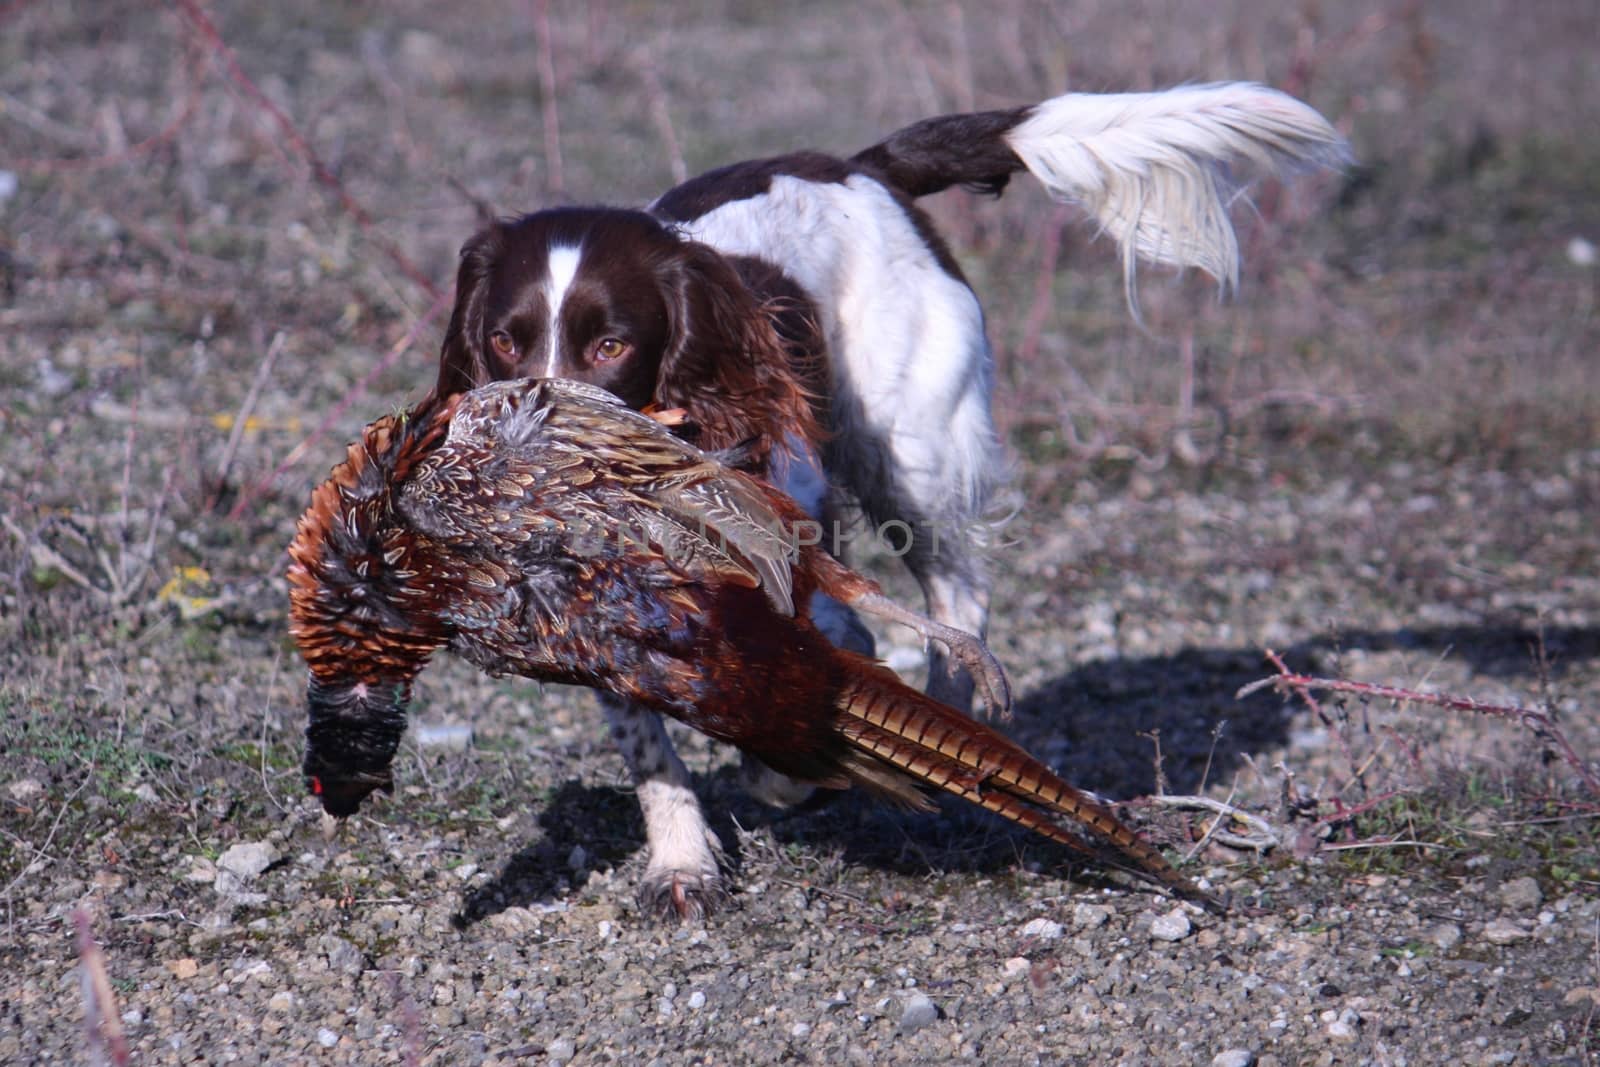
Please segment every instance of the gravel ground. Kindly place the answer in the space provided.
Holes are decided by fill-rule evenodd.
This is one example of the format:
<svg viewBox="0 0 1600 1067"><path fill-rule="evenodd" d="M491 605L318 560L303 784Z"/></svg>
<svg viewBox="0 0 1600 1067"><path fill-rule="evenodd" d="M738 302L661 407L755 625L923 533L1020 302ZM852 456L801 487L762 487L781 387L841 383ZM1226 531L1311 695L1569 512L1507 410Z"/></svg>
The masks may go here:
<svg viewBox="0 0 1600 1067"><path fill-rule="evenodd" d="M1583 760L1600 751L1600 470L1593 241L1600 232L1591 65L1578 4L1515 16L1486 4L1340 12L1314 24L1280 9L1004 4L993 21L956 5L700 10L675 22L612 4L549 16L562 168L552 162L538 10L485 3L472 24L430 5L287 5L282 23L223 4L213 16L246 75L297 124L376 225L366 229L335 201L181 13L132 3L16 5L0 14L0 187L0 1064L111 1062L85 1017L106 1010L138 1063L398 1063L1591 1064L1600 1045L1600 863L1592 795L1552 742L1513 719L1359 697L1306 699L1240 688L1272 673L1267 647L1294 669L1545 711ZM850 148L923 113L1028 100L1061 85L1120 88L1225 76L1293 84L1347 125L1368 168L1264 204L1249 246L1254 287L1223 308L1192 286L1145 283L1146 332L1130 323L1109 255L1070 230L1055 275L1036 233L1050 209L1025 195L936 206L988 304L1002 367L997 399L1025 506L996 551L994 646L1020 694L1011 734L1077 784L1104 793L1235 908L1215 917L1117 880L956 801L934 816L892 812L847 797L776 813L739 794L731 753L685 734L682 747L722 834L736 893L710 921L681 927L646 920L632 899L643 832L624 771L587 694L482 678L449 661L424 674L396 790L328 839L298 779L302 670L284 631L283 551L307 492L358 428L427 383L438 323L398 347L432 302L394 253L444 288L481 198L500 210L569 198L641 199L689 169L804 143ZM1227 799L1278 835L1266 854L1198 841L1210 818L1155 795ZM919 651L883 632L886 658L914 675ZM890 560L862 564L911 596ZM1040 277L1053 304L1028 331ZM86 955L73 933L81 914L99 947ZM107 985L84 992L99 952Z"/></svg>

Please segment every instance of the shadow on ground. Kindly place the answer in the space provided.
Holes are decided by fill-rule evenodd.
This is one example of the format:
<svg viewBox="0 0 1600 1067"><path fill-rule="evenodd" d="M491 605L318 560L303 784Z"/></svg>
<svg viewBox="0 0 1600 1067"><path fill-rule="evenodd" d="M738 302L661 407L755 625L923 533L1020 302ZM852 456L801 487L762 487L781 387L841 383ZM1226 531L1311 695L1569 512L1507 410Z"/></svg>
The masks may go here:
<svg viewBox="0 0 1600 1067"><path fill-rule="evenodd" d="M1242 755L1280 747L1288 740L1293 705L1268 689L1237 700L1238 690L1272 673L1258 648L1187 649L1169 656L1118 659L1083 665L1035 688L1020 700L1008 732L1074 784L1115 798L1154 793L1157 736L1166 792L1192 794L1243 769ZM905 813L855 793L820 793L812 802L790 811L772 810L744 796L729 765L696 783L737 880L742 862L737 830L767 830L781 850L795 844L813 857L905 876L942 872L994 876L1034 861L1075 880L1102 884L1096 871L1077 862L1081 857L955 798L944 798L937 814ZM586 884L591 871L624 866L644 845L643 825L629 791L572 781L559 786L539 815L541 835L515 852L496 879L465 894L457 921L465 927L510 907L541 904ZM1540 633L1513 625L1343 632L1280 650L1292 670L1327 671L1340 650L1414 651L1425 662L1445 655L1466 662L1478 675L1536 677L1538 649L1542 648L1552 682L1600 657L1600 628L1549 628Z"/></svg>

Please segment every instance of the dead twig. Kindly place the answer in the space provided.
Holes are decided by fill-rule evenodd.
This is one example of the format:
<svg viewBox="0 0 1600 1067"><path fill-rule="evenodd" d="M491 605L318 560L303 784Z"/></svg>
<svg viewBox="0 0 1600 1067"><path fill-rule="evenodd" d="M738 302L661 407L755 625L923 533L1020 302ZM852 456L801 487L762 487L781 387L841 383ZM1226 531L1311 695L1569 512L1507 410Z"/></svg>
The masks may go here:
<svg viewBox="0 0 1600 1067"><path fill-rule="evenodd" d="M259 480L247 491L243 492L227 516L230 521L237 521L254 501L321 439L350 406L363 395L374 380L392 366L450 301L449 291L436 293L433 302L379 362L344 395L309 435L296 444L279 464L267 475Z"/></svg>
<svg viewBox="0 0 1600 1067"><path fill-rule="evenodd" d="M1043 228L1043 245L1035 274L1033 295L1024 320L1023 338L1017 349L1017 359L1024 364L1032 364L1036 359L1045 323L1054 305L1054 285L1057 266L1062 245L1063 232L1074 210L1068 205L1056 205Z"/></svg>
<svg viewBox="0 0 1600 1067"><path fill-rule="evenodd" d="M546 168L546 187L551 194L561 194L564 190L564 170L560 144L560 129L553 41L549 13L549 0L534 0L533 17L537 39L537 65L541 89L541 110Z"/></svg>
<svg viewBox="0 0 1600 1067"><path fill-rule="evenodd" d="M251 413L276 359L284 347L286 335L283 331L278 331L274 335L258 367L257 371L234 419L233 426L218 463L216 475L217 487L206 510L210 511L216 506Z"/></svg>
<svg viewBox="0 0 1600 1067"><path fill-rule="evenodd" d="M1277 653L1268 649L1266 655L1280 671L1277 675L1259 680L1241 688L1235 696L1241 699L1265 688L1296 692L1314 708L1318 707L1310 692L1317 691L1348 693L1364 697L1443 708L1448 710L1476 713L1518 722L1542 741L1552 746L1582 780L1590 792L1600 794L1600 777L1578 755L1550 715L1545 712L1516 705L1493 704L1469 698L1364 682L1316 677L1290 672Z"/></svg>
<svg viewBox="0 0 1600 1067"><path fill-rule="evenodd" d="M103 954L93 937L91 917L87 909L80 907L73 911L80 970L80 988L83 995L85 1038L89 1062L96 1064L107 1063L121 1067L129 1062L129 1054Z"/></svg>
<svg viewBox="0 0 1600 1067"><path fill-rule="evenodd" d="M1167 795L1146 797L1148 803L1181 810L1204 810L1214 812L1218 817L1193 851L1197 852L1210 839L1234 848L1247 849L1263 854L1277 847L1280 842L1280 834L1266 819L1236 807L1230 802L1197 795ZM1245 833L1222 829L1224 820L1239 823L1251 832Z"/></svg>
<svg viewBox="0 0 1600 1067"><path fill-rule="evenodd" d="M1385 839L1380 838L1334 844L1323 842L1318 851L1335 852L1407 847L1424 850L1457 851L1450 846L1437 843L1410 839Z"/></svg>
<svg viewBox="0 0 1600 1067"><path fill-rule="evenodd" d="M1327 712L1306 687L1292 687L1322 724L1327 726L1337 742L1354 779L1364 793L1366 788L1361 766L1356 757L1342 724ZM1264 654L1280 672L1280 677L1289 674L1288 669L1279 655L1273 649L1267 649ZM1241 699L1249 693L1242 689L1236 696Z"/></svg>
<svg viewBox="0 0 1600 1067"><path fill-rule="evenodd" d="M373 217L349 192L285 112L274 103L245 72L235 52L225 41L216 25L206 14L197 0L172 0L178 10L194 30L222 60L230 79L246 97L269 117L293 150L310 169L315 179L331 193L343 210L351 216L369 239L386 254L400 271L430 297L439 297L439 288L396 245L381 234Z"/></svg>
<svg viewBox="0 0 1600 1067"><path fill-rule="evenodd" d="M648 50L641 50L634 54L634 65L648 101L651 118L662 141L674 183L681 184L688 179L688 170L672 120L666 91L653 57Z"/></svg>
<svg viewBox="0 0 1600 1067"><path fill-rule="evenodd" d="M6 165L15 169L51 174L74 172L91 172L122 164L142 156L172 140L197 110L200 98L200 86L204 82L206 58L200 57L190 62L189 86L182 103L171 119L152 136L130 145L119 143L109 152L93 156L54 159L31 157L9 158ZM10 96L4 98L6 114L13 118L20 118L33 129L58 141L82 147L90 143L88 136L61 124ZM0 21L19 8L19 4L8 9L0 7Z"/></svg>

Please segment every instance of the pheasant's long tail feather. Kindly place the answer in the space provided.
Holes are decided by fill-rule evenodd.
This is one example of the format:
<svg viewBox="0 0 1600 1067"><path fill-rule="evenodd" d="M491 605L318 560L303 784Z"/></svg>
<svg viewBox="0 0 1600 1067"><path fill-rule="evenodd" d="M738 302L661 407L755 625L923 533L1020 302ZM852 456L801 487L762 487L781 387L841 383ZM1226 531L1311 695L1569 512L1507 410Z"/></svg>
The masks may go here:
<svg viewBox="0 0 1600 1067"><path fill-rule="evenodd" d="M1068 784L1003 735L932 700L878 670L854 671L839 700L838 731L852 746L922 782L968 800L1070 848L1099 855L1080 835L1059 822L1062 818L1086 830L1118 852L1133 872L1215 910L1226 910L1221 901L1199 889L1104 804Z"/></svg>

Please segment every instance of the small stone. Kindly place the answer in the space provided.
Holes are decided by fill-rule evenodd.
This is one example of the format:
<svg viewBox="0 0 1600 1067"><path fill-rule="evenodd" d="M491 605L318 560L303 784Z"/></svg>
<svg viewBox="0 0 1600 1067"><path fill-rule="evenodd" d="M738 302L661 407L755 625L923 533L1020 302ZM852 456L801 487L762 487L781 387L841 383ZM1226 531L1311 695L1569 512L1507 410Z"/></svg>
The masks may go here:
<svg viewBox="0 0 1600 1067"><path fill-rule="evenodd" d="M1542 902L1542 892L1536 879L1525 876L1508 881L1500 887L1499 895L1502 902L1509 909L1520 911L1534 911Z"/></svg>
<svg viewBox="0 0 1600 1067"><path fill-rule="evenodd" d="M353 976L360 975L366 968L366 960L364 954L349 941L335 936L330 936L323 941L326 947L330 970Z"/></svg>
<svg viewBox="0 0 1600 1067"><path fill-rule="evenodd" d="M1444 923L1430 929L1425 936L1426 940L1433 944L1442 951L1448 951L1456 946L1462 938L1462 931L1458 925L1451 923Z"/></svg>
<svg viewBox="0 0 1600 1067"><path fill-rule="evenodd" d="M1360 1016L1354 1009L1346 1008L1328 1025L1327 1031L1331 1039L1343 1042L1351 1042L1356 1040L1362 1020Z"/></svg>
<svg viewBox="0 0 1600 1067"><path fill-rule="evenodd" d="M1215 1055L1211 1061L1212 1067L1254 1067L1256 1060L1255 1054L1251 1051L1243 1049L1229 1049Z"/></svg>
<svg viewBox="0 0 1600 1067"><path fill-rule="evenodd" d="M319 1045L324 1048L333 1048L338 1044L339 1040L338 1034L329 1028L319 1028L316 1036Z"/></svg>
<svg viewBox="0 0 1600 1067"><path fill-rule="evenodd" d="M568 1063L576 1056L576 1045L571 1039L559 1038L550 1042L546 1047L546 1060L551 1063Z"/></svg>
<svg viewBox="0 0 1600 1067"><path fill-rule="evenodd" d="M217 861L218 871L225 871L245 882L253 880L279 859L279 853L273 845L267 842L239 843L227 849Z"/></svg>
<svg viewBox="0 0 1600 1067"><path fill-rule="evenodd" d="M899 1031L906 1034L913 1033L936 1022L939 1016L938 1008L926 994L917 992L904 999L902 1014L899 1024Z"/></svg>
<svg viewBox="0 0 1600 1067"><path fill-rule="evenodd" d="M7 788L7 792L13 800L24 803L39 795L43 792L43 785L37 780L29 776L12 781Z"/></svg>
<svg viewBox="0 0 1600 1067"><path fill-rule="evenodd" d="M1047 941L1059 940L1063 935L1064 929L1061 923L1041 917L1030 920L1021 928L1021 935L1025 938Z"/></svg>
<svg viewBox="0 0 1600 1067"><path fill-rule="evenodd" d="M459 866L454 868L452 872L457 879L464 882L469 880L478 872L479 868L477 864L471 863L464 863Z"/></svg>
<svg viewBox="0 0 1600 1067"><path fill-rule="evenodd" d="M588 867L588 854L585 848L580 844L576 844L570 851L566 861L569 869L575 872L581 872Z"/></svg>
<svg viewBox="0 0 1600 1067"><path fill-rule="evenodd" d="M195 959L186 957L179 959L168 961L167 966L173 975L180 980L186 980L194 978L198 974L199 966Z"/></svg>
<svg viewBox="0 0 1600 1067"><path fill-rule="evenodd" d="M411 732L415 743L421 748L435 748L450 751L463 751L470 747L473 737L471 725L461 724L415 724Z"/></svg>
<svg viewBox="0 0 1600 1067"><path fill-rule="evenodd" d="M1568 260L1576 266L1585 267L1593 266L1600 257L1594 243L1581 236L1572 236L1567 245L1566 252Z"/></svg>
<svg viewBox="0 0 1600 1067"><path fill-rule="evenodd" d="M1003 973L1008 978L1015 978L1027 974L1031 968L1031 963L1027 958L1018 956L1007 959L1002 966Z"/></svg>
<svg viewBox="0 0 1600 1067"><path fill-rule="evenodd" d="M793 1038L800 1039L807 1037L810 1033L812 1028L810 1024L805 1022L796 1022L790 1028L790 1033Z"/></svg>
<svg viewBox="0 0 1600 1067"><path fill-rule="evenodd" d="M1103 905L1080 903L1073 908L1073 921L1075 925L1087 929L1097 928L1105 924L1110 918L1113 912L1109 906Z"/></svg>
<svg viewBox="0 0 1600 1067"><path fill-rule="evenodd" d="M295 1001L293 993L284 989L274 994L269 999L267 1005L270 1012L287 1013L293 1009Z"/></svg>
<svg viewBox="0 0 1600 1067"><path fill-rule="evenodd" d="M1154 939L1171 942L1179 941L1187 937L1192 931L1192 925L1188 917L1180 907L1153 919L1150 926L1150 936Z"/></svg>
<svg viewBox="0 0 1600 1067"><path fill-rule="evenodd" d="M1484 931L1484 936L1490 943L1498 945L1507 945L1523 939L1529 936L1528 932L1513 920L1502 918L1496 918L1487 924Z"/></svg>
<svg viewBox="0 0 1600 1067"><path fill-rule="evenodd" d="M706 997L704 993L698 990L691 993L688 999L688 1005L691 1010L698 1010L704 1007L706 1001Z"/></svg>
<svg viewBox="0 0 1600 1067"><path fill-rule="evenodd" d="M1567 1005L1600 1006L1600 987L1581 986L1570 989L1564 996L1562 1001Z"/></svg>

